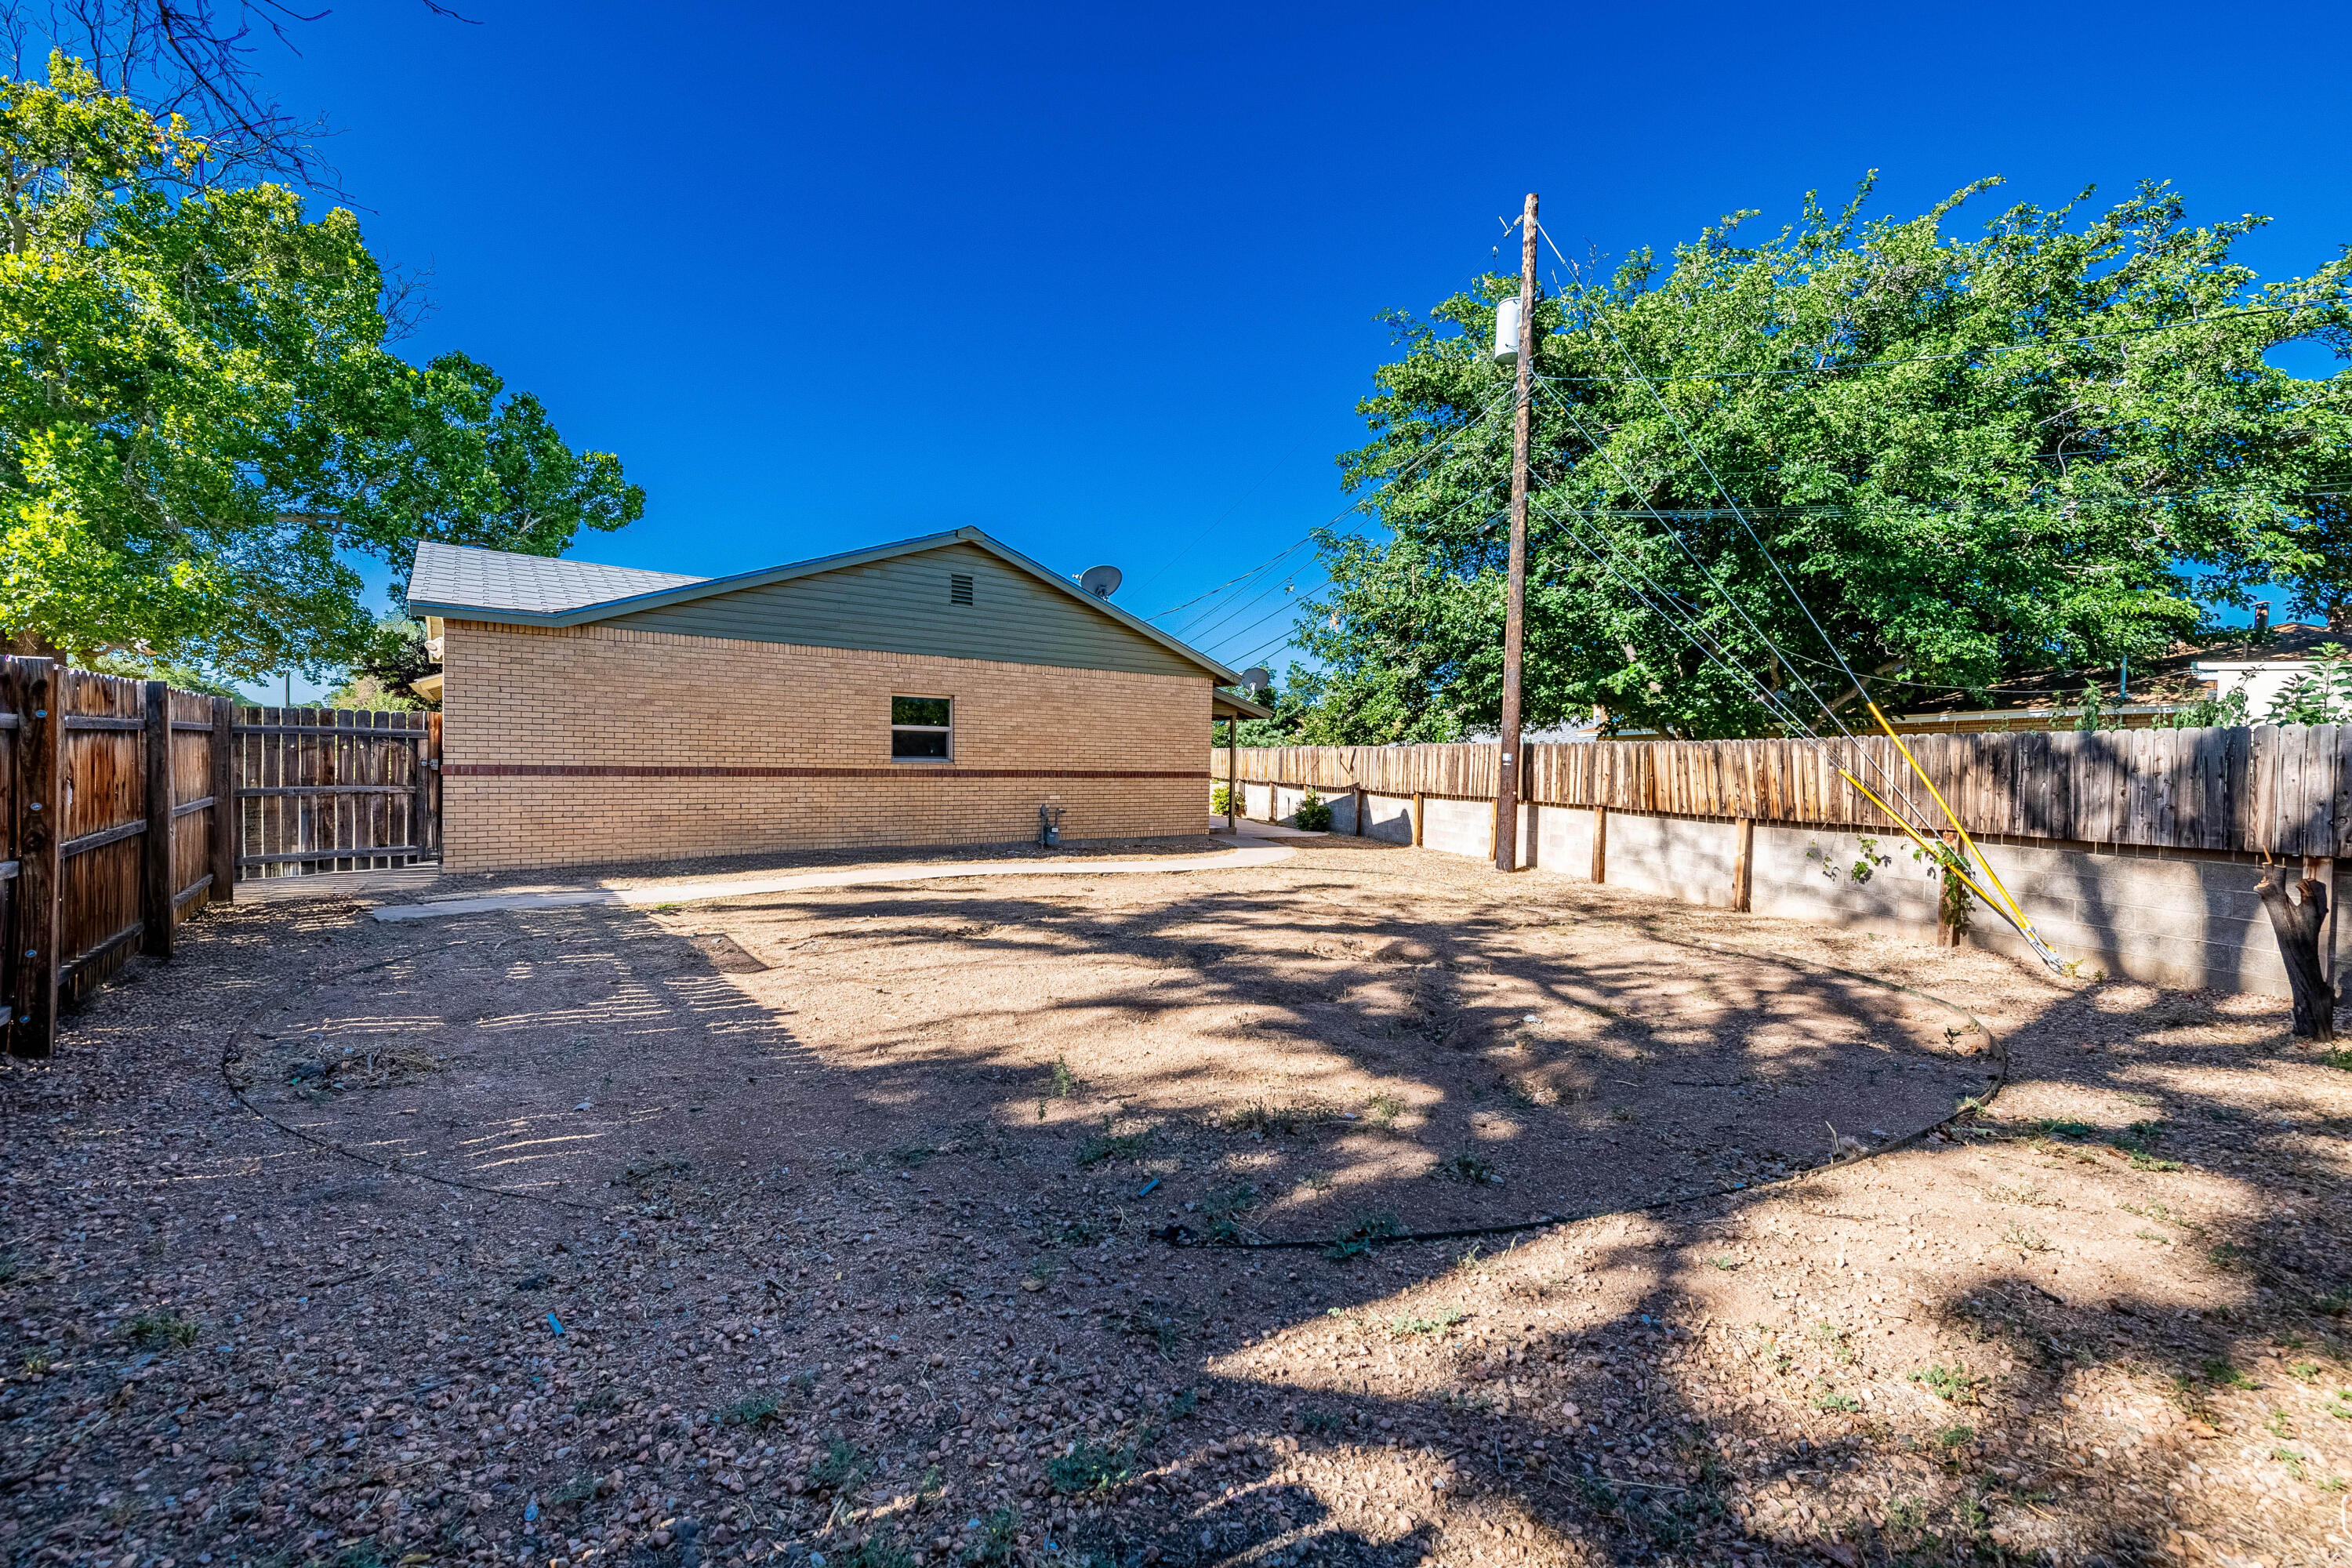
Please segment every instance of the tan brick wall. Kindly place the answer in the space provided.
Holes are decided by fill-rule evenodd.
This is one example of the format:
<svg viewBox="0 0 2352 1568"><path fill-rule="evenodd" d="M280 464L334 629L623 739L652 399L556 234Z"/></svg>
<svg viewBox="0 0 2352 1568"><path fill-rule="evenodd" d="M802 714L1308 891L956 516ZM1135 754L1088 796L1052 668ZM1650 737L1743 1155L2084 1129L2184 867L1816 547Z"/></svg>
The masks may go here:
<svg viewBox="0 0 2352 1568"><path fill-rule="evenodd" d="M446 868L471 871L719 856L800 848L1005 842L1034 838L1040 803L1061 805L1066 839L1198 833L1205 824L1201 750L1210 727L1210 680L709 638L610 627L528 628L450 621L445 629L444 826ZM954 699L954 759L951 764L893 763L889 754L889 699L896 694ZM583 773L517 775L501 770L567 768ZM1083 773L1181 776L1085 778ZM795 768L818 776L774 776Z"/></svg>

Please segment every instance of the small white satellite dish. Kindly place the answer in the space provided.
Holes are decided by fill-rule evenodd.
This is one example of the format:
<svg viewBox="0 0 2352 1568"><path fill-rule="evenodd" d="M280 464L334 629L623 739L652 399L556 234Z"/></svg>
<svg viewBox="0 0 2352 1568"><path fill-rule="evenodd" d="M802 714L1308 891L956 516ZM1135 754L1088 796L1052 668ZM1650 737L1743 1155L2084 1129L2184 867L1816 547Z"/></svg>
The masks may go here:
<svg viewBox="0 0 2352 1568"><path fill-rule="evenodd" d="M1079 579L1081 586L1095 596L1107 599L1118 590L1123 579L1121 572L1115 566L1106 564L1094 566L1084 573Z"/></svg>
<svg viewBox="0 0 2352 1568"><path fill-rule="evenodd" d="M1242 672L1241 682L1244 689L1251 690L1263 690L1270 685L1270 673L1262 667L1253 667Z"/></svg>

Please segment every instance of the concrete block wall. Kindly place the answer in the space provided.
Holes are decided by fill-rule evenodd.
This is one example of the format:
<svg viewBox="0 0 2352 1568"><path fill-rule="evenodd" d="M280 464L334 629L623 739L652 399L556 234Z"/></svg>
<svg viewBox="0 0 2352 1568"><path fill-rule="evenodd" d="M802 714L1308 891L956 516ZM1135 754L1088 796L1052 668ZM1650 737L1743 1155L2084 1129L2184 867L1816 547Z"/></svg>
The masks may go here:
<svg viewBox="0 0 2352 1568"><path fill-rule="evenodd" d="M622 627L525 628L449 622L445 634L444 803L445 866L465 871L698 858L798 848L1011 842L1034 837L1041 803L1062 806L1066 839L1171 836L1202 831L1200 738L1210 728L1210 679L703 637ZM893 762L888 716L893 694L953 698L954 761L943 764Z"/></svg>

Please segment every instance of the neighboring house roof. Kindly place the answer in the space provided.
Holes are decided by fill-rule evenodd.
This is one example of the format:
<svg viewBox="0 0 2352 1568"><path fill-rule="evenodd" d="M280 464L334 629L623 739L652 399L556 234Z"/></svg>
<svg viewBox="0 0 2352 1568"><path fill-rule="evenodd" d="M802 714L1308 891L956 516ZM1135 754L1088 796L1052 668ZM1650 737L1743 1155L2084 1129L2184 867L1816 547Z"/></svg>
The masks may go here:
<svg viewBox="0 0 2352 1568"><path fill-rule="evenodd" d="M691 607L737 595L740 603L762 604L759 591L830 574L846 574L930 552L979 551L1019 577L1043 586L1164 653L1227 686L1239 681L1236 672L976 529L967 528L797 563L707 579L420 542L408 598L412 614L507 625L570 626L622 619L641 626L690 630L756 620L758 610L696 616ZM817 646L891 647L885 628L870 625L871 608L863 610L874 640L816 637ZM1035 662L1075 662L1075 655ZM715 630L704 635L744 635Z"/></svg>
<svg viewBox="0 0 2352 1568"><path fill-rule="evenodd" d="M2069 719L2079 712L2084 687L2095 687L2110 714L2125 704L2168 704L2193 701L2207 696L2215 677L2207 671L2215 661L2228 661L2231 670L2257 664L2302 665L2311 659L2317 646L2332 642L2352 642L2352 636L2320 626L2284 622L2258 635L2250 631L2204 645L2178 644L2160 658L2131 662L2128 699L2121 691L2120 670L2113 665L2095 671L2046 671L2011 679L1988 694L1917 689L1916 698L1896 698L1888 707L1899 728L1905 720L1943 717L1969 720L2024 718L2040 712ZM2001 706L1989 711L1983 707L1988 695ZM1901 715L1891 711L1899 703Z"/></svg>
<svg viewBox="0 0 2352 1568"><path fill-rule="evenodd" d="M703 582L691 576L422 541L417 544L409 593L411 606L463 605L478 611L518 612L543 616ZM429 612L446 616L447 612L436 608Z"/></svg>

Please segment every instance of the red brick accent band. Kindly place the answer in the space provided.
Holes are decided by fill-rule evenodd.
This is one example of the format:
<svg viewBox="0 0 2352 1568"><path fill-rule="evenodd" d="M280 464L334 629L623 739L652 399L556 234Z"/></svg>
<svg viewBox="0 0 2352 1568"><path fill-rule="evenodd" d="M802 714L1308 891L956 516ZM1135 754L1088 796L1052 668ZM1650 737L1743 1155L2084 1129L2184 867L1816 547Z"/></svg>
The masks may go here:
<svg viewBox="0 0 2352 1568"><path fill-rule="evenodd" d="M798 779L871 779L931 776L962 779L1210 780L1205 771L1181 771L971 768L910 763L889 767L829 767L809 766L465 763L450 763L444 768L445 776L473 777L750 778Z"/></svg>

